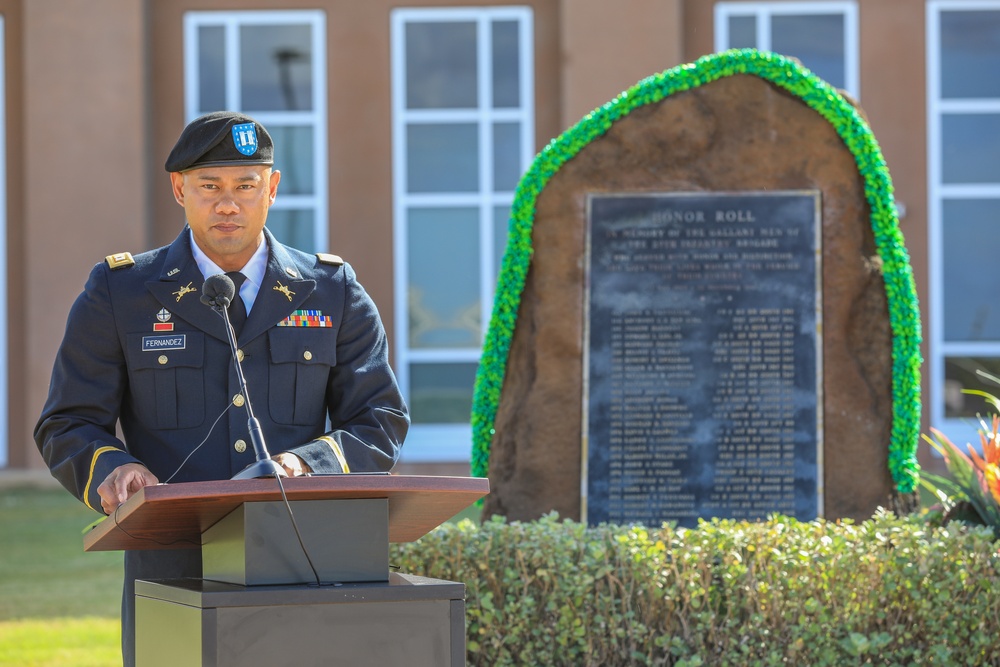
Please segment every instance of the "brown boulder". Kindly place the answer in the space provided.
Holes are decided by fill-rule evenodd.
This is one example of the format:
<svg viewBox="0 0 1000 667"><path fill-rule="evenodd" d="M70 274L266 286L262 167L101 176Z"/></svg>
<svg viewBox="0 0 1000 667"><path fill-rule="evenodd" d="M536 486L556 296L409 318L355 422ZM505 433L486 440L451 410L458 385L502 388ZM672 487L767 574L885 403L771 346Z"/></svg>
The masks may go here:
<svg viewBox="0 0 1000 667"><path fill-rule="evenodd" d="M814 190L822 191L823 311L824 516L863 519L894 501L894 486L886 465L892 420L892 339L886 298L862 178L851 153L827 121L802 101L760 77L736 74L639 108L615 122L605 134L585 146L553 176L537 199L532 239L534 252L522 295L496 420L489 467L492 490L484 512L527 521L555 509L562 517L580 518L582 411L582 361L586 195L597 192L707 192Z"/></svg>

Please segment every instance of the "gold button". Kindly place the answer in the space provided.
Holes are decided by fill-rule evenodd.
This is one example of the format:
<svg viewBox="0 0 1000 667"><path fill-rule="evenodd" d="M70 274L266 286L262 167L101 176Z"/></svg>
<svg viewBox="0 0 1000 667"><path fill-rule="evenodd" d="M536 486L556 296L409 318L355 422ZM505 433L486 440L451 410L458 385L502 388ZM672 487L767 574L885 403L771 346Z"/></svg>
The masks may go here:
<svg viewBox="0 0 1000 667"><path fill-rule="evenodd" d="M158 357L158 363L162 365L164 365L168 363L168 358L166 355L162 355Z"/></svg>
<svg viewBox="0 0 1000 667"><path fill-rule="evenodd" d="M308 361L312 359L313 355L312 355L311 351L306 350L303 354L304 359Z"/></svg>
<svg viewBox="0 0 1000 667"><path fill-rule="evenodd" d="M237 357L238 361L242 363L244 359L244 353L242 349L237 349Z"/></svg>
<svg viewBox="0 0 1000 667"><path fill-rule="evenodd" d="M233 404L237 407L241 407L245 404L245 400L242 394L238 394L233 397Z"/></svg>
<svg viewBox="0 0 1000 667"><path fill-rule="evenodd" d="M243 453L247 450L247 445L245 441L240 439L235 442L234 446L235 450L239 453Z"/></svg>

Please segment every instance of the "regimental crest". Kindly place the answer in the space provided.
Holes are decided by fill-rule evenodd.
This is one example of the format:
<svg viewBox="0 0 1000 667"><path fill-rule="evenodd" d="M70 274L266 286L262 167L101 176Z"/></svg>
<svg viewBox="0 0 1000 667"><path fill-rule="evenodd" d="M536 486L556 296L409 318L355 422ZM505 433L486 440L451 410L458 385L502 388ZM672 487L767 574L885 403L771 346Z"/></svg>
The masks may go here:
<svg viewBox="0 0 1000 667"><path fill-rule="evenodd" d="M253 155L258 150L258 141L254 122L234 125L232 129L233 140L236 148L241 154L249 156Z"/></svg>
<svg viewBox="0 0 1000 667"><path fill-rule="evenodd" d="M171 316L170 312L163 307L156 315L157 319L161 322L166 322L170 320Z"/></svg>

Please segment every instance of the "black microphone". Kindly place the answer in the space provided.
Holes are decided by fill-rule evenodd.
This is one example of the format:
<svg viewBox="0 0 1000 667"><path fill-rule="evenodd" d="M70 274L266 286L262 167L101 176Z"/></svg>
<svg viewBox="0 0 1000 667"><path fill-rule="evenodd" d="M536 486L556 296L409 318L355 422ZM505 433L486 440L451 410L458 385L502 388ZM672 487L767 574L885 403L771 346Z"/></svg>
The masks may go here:
<svg viewBox="0 0 1000 667"><path fill-rule="evenodd" d="M200 298L201 302L212 307L216 310L223 309L227 309L234 299L236 291L234 282L224 273L211 276L204 282L202 294Z"/></svg>
<svg viewBox="0 0 1000 667"><path fill-rule="evenodd" d="M250 479L264 477L283 477L288 475L278 463L271 459L266 447L259 421L254 417L237 347L236 337L229 318L228 307L236 295L235 284L226 274L218 274L209 277L205 282L200 300L211 307L223 317L240 388L241 393L245 399L244 406L247 412L249 436L255 453L256 461L237 474L232 479Z"/></svg>

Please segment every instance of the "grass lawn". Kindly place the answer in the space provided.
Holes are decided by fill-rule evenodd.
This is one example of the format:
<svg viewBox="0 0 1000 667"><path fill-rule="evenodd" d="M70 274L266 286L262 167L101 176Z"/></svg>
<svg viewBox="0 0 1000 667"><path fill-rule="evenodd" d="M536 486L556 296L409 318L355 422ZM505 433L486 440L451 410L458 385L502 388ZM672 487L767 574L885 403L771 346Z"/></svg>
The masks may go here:
<svg viewBox="0 0 1000 667"><path fill-rule="evenodd" d="M0 490L0 640L0 667L111 667L120 665L119 621L122 571L121 552L83 553L81 530L98 516L61 489L12 488Z"/></svg>

